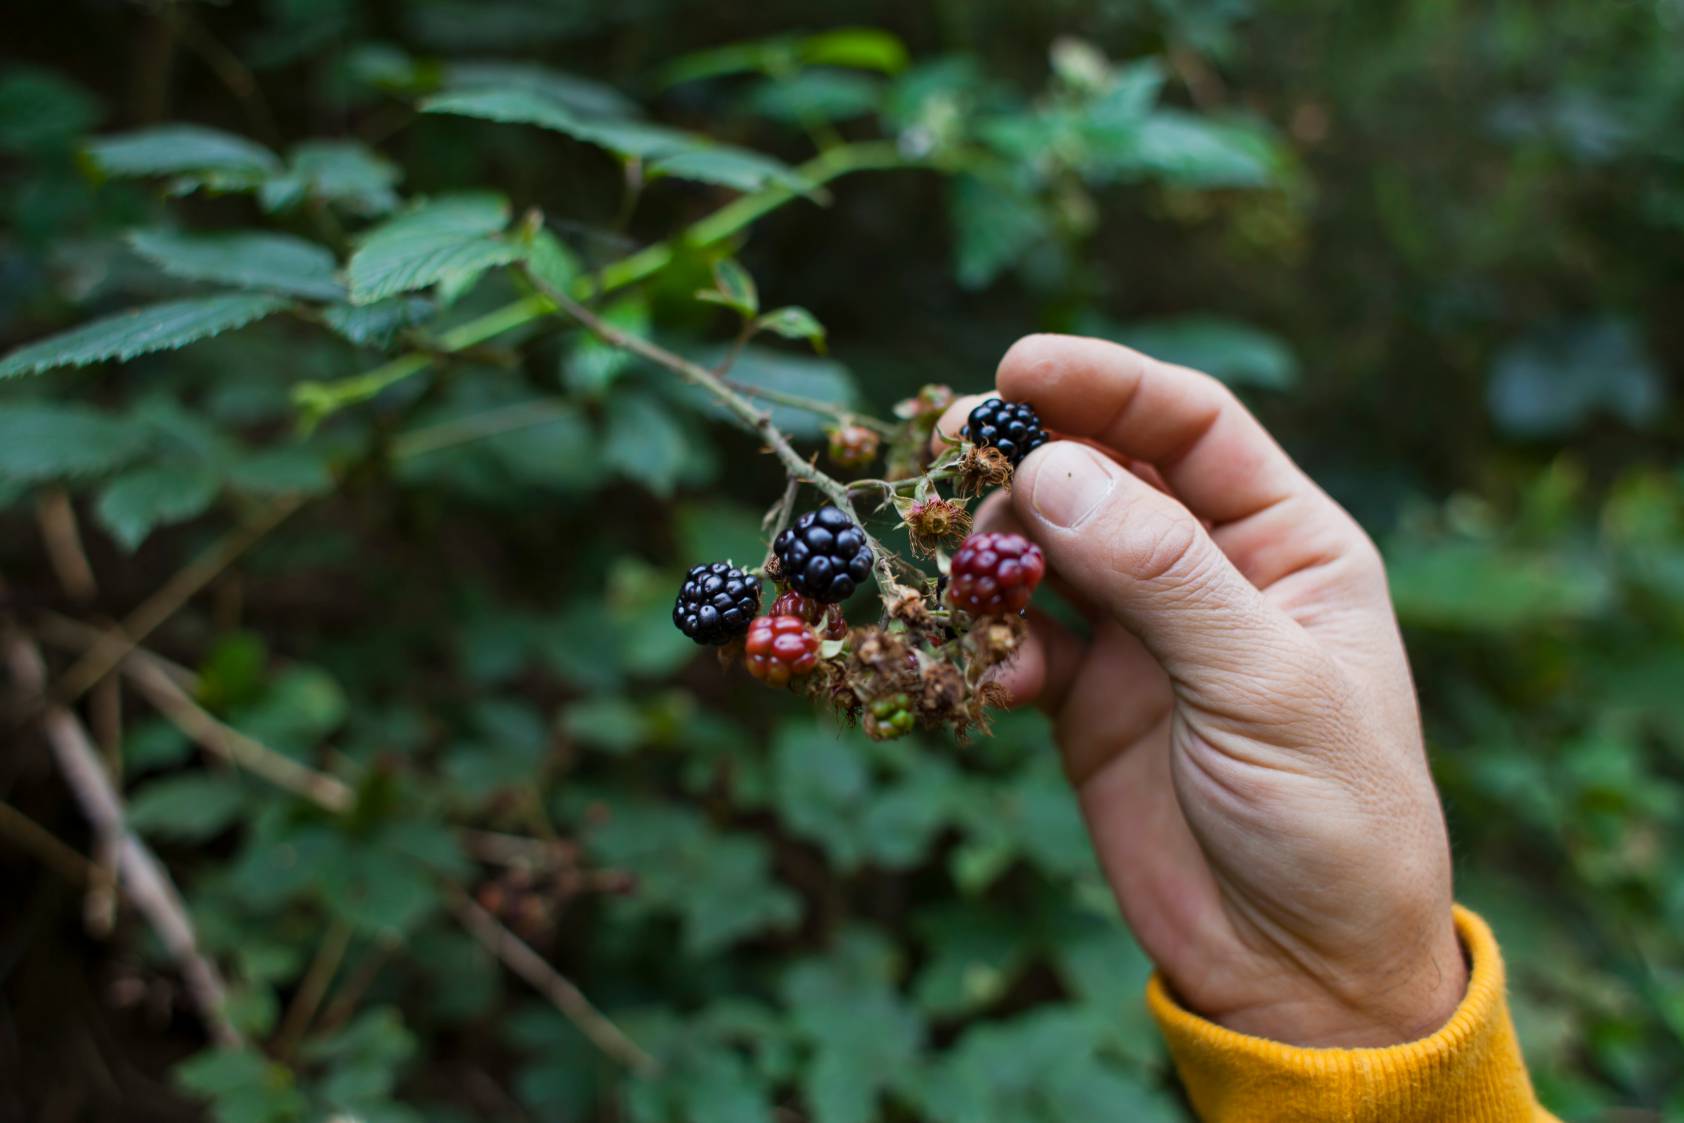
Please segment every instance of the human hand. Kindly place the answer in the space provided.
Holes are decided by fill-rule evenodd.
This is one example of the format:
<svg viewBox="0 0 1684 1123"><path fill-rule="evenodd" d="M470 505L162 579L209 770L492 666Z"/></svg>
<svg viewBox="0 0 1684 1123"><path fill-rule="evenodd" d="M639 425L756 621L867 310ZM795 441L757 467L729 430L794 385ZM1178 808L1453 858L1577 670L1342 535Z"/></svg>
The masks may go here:
<svg viewBox="0 0 1684 1123"><path fill-rule="evenodd" d="M1181 1002L1230 1029L1302 1046L1378 1046L1419 1039L1444 1025L1463 996L1467 971L1453 926L1450 857L1442 812L1428 771L1414 691L1377 549L1350 516L1306 477L1227 389L1210 377L1102 341L1038 334L1015 343L996 372L998 396L1031 404L1056 439L1027 457L1008 495L994 496L978 514L979 529L1017 529L1043 546L1055 580L1093 624L1086 640L1031 610L1031 637L1002 679L1018 703L1046 708L1100 860L1130 926ZM938 428L954 436L979 397L955 403Z"/></svg>

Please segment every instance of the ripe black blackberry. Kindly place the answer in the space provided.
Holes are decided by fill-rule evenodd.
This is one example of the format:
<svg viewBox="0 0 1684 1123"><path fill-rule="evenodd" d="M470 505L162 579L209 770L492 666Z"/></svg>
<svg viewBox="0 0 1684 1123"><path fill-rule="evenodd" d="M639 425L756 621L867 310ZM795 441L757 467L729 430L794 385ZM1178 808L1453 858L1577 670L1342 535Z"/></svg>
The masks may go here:
<svg viewBox="0 0 1684 1123"><path fill-rule="evenodd" d="M721 645L745 633L760 607L761 579L726 562L696 565L689 570L677 596L673 612L674 624L687 636L698 644Z"/></svg>
<svg viewBox="0 0 1684 1123"><path fill-rule="evenodd" d="M1046 442L1048 438L1034 410L1027 403L1007 402L997 398L990 398L973 408L960 434L978 446L997 448L1015 468L1031 452Z"/></svg>
<svg viewBox="0 0 1684 1123"><path fill-rule="evenodd" d="M870 574L873 556L863 531L835 506L827 506L804 514L774 540L773 549L781 565L783 578L794 591L824 603L838 603L847 599Z"/></svg>

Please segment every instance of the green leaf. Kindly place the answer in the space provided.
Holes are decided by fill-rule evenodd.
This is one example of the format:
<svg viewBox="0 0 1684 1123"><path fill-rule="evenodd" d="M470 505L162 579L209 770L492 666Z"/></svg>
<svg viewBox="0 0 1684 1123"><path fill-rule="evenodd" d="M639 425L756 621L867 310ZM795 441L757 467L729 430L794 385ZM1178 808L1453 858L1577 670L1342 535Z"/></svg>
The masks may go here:
<svg viewBox="0 0 1684 1123"><path fill-rule="evenodd" d="M566 291L571 282L584 271L584 266L576 254L547 230L538 230L534 237L526 255L526 268L540 281L556 290Z"/></svg>
<svg viewBox="0 0 1684 1123"><path fill-rule="evenodd" d="M113 359L124 361L149 353L176 349L199 340L242 327L287 307L287 299L270 294L224 294L152 305L108 317L17 349L0 362L0 379L41 372L58 367L81 366Z"/></svg>
<svg viewBox="0 0 1684 1123"><path fill-rule="evenodd" d="M963 173L953 180L950 213L956 236L957 275L960 285L973 289L982 288L1026 255L1030 250L1050 237L1049 222L1036 201L1005 183Z"/></svg>
<svg viewBox="0 0 1684 1123"><path fill-rule="evenodd" d="M307 1105L305 1098L294 1085L294 1076L290 1069L270 1060L257 1050L243 1047L208 1050L196 1054L174 1068L172 1075L177 1084L208 1102L218 1123L297 1123L304 1118Z"/></svg>
<svg viewBox="0 0 1684 1123"><path fill-rule="evenodd" d="M87 147L88 156L101 171L110 176L154 176L201 172L219 172L239 176L260 177L280 169L276 155L257 143L219 130L193 125L167 125L94 139Z"/></svg>
<svg viewBox="0 0 1684 1123"><path fill-rule="evenodd" d="M423 323L436 312L433 302L423 297L397 296L365 305L337 304L329 306L323 311L324 321L336 332L355 345L380 349L388 347L402 329Z"/></svg>
<svg viewBox="0 0 1684 1123"><path fill-rule="evenodd" d="M867 76L828 70L808 70L786 78L766 78L749 92L742 103L749 112L792 125L802 126L817 122L833 122L846 120L875 112L883 100L882 83Z"/></svg>
<svg viewBox="0 0 1684 1123"><path fill-rule="evenodd" d="M97 122L102 112L98 101L81 87L52 71L30 67L10 68L0 80L0 152L31 153L57 148L83 133Z"/></svg>
<svg viewBox="0 0 1684 1123"><path fill-rule="evenodd" d="M641 746L647 737L647 724L644 714L635 703L623 697L606 696L583 699L568 707L564 714L563 727L568 734L585 744L615 755L624 755Z"/></svg>
<svg viewBox="0 0 1684 1123"><path fill-rule="evenodd" d="M524 251L515 240L497 237L506 227L510 211L506 200L494 194L467 194L434 199L386 222L363 235L347 267L353 304L365 305L396 294L464 278L490 267L517 261Z"/></svg>
<svg viewBox="0 0 1684 1123"><path fill-rule="evenodd" d="M322 300L343 299L345 289L336 277L337 261L325 246L286 235L256 231L198 234L162 229L130 232L126 240L135 251L171 276Z"/></svg>
<svg viewBox="0 0 1684 1123"><path fill-rule="evenodd" d="M877 71L888 74L898 73L908 64L908 52L901 40L890 32L874 28L855 27L836 29L813 35L803 40L799 48L802 61L809 65L846 67Z"/></svg>
<svg viewBox="0 0 1684 1123"><path fill-rule="evenodd" d="M136 549L155 528L197 517L210 507L220 489L220 481L216 472L206 464L190 462L171 462L134 468L116 477L101 492L95 508L99 522L128 550Z"/></svg>
<svg viewBox="0 0 1684 1123"><path fill-rule="evenodd" d="M620 376L640 360L624 349L609 344L588 332L582 332L564 360L567 387L575 393L594 398L602 396L613 386ZM648 337L651 327L651 312L647 296L640 292L632 292L614 301L598 313L601 319L610 326L633 336Z"/></svg>
<svg viewBox="0 0 1684 1123"><path fill-rule="evenodd" d="M529 91L566 106L583 117L637 118L641 112L638 104L611 86L551 68L523 62L492 60L450 63L446 72L445 85L450 90L512 89Z"/></svg>
<svg viewBox="0 0 1684 1123"><path fill-rule="evenodd" d="M334 483L325 449L310 444L301 443L268 448L242 455L227 467L228 484L240 491L265 496L321 494L331 489Z"/></svg>
<svg viewBox="0 0 1684 1123"><path fill-rule="evenodd" d="M1278 390L1290 389L1296 384L1299 372L1296 358L1289 346L1277 336L1250 325L1221 317L1200 315L1119 325L1095 318L1084 323L1083 332L1122 342L1160 360L1185 366L1207 373L1233 386L1255 386Z"/></svg>
<svg viewBox="0 0 1684 1123"><path fill-rule="evenodd" d="M247 803L245 791L236 773L193 773L156 780L141 787L129 799L128 823L136 830L151 836L188 841L204 841L220 833L238 820Z"/></svg>
<svg viewBox="0 0 1684 1123"><path fill-rule="evenodd" d="M640 884L636 895L616 902L617 909L632 918L648 913L678 915L687 951L697 957L711 955L750 935L791 925L800 914L798 898L772 879L770 853L764 841L751 834L718 832L694 811L671 804L630 802L615 804L585 838L587 848L607 866L636 873Z"/></svg>
<svg viewBox="0 0 1684 1123"><path fill-rule="evenodd" d="M719 145L693 134L637 121L583 117L559 99L529 89L498 89L445 93L422 102L422 112L460 115L499 122L525 124L549 129L628 158L645 160L648 174L695 180L752 191L773 183L795 190L805 190L810 186L787 166L767 156Z"/></svg>
<svg viewBox="0 0 1684 1123"><path fill-rule="evenodd" d="M919 1063L924 1027L917 1015L893 987L894 958L887 942L874 932L854 928L836 939L829 954L803 961L788 970L779 991L796 1027L815 1052L803 1074L802 1087L816 1123L866 1123L883 1117L878 1107L879 1095L893 1083L907 1081Z"/></svg>
<svg viewBox="0 0 1684 1123"><path fill-rule="evenodd" d="M713 272L716 284L715 289L699 291L696 295L699 300L721 304L737 311L746 318L754 316L758 310L759 304L757 289L752 277L740 264L730 258L722 258L714 263Z"/></svg>
<svg viewBox="0 0 1684 1123"><path fill-rule="evenodd" d="M21 403L0 405L0 480L30 483L57 478L96 474L116 469L140 454L150 445L151 436L146 427L79 406Z"/></svg>
<svg viewBox="0 0 1684 1123"><path fill-rule="evenodd" d="M1506 432L1521 438L1561 438L1603 414L1639 427L1659 421L1665 409L1666 379L1634 323L1624 319L1604 318L1542 327L1506 346L1496 357L1486 399L1493 418Z"/></svg>
<svg viewBox="0 0 1684 1123"><path fill-rule="evenodd" d="M754 191L774 185L797 191L809 190L811 185L786 164L765 155L720 145L694 148L649 160L646 169L647 176L654 178L663 176L727 187L742 191Z"/></svg>
<svg viewBox="0 0 1684 1123"><path fill-rule="evenodd" d="M266 211L274 212L287 209L307 199L315 199L361 215L383 215L397 208L400 200L394 188L403 175L397 166L361 144L347 141L310 141L291 149L287 170L264 181L259 190L259 201Z"/></svg>
<svg viewBox="0 0 1684 1123"><path fill-rule="evenodd" d="M659 496L670 495L679 482L693 472L698 464L707 464L708 451L664 402L650 394L622 392L609 397L607 404L607 426L602 452L604 463L628 478L637 481Z"/></svg>
<svg viewBox="0 0 1684 1123"><path fill-rule="evenodd" d="M1505 634L1593 616L1607 608L1613 592L1607 573L1588 559L1575 558L1565 553L1524 551L1482 542L1417 543L1398 539L1389 544L1385 554L1394 604L1403 624L1463 632Z"/></svg>
<svg viewBox="0 0 1684 1123"><path fill-rule="evenodd" d="M1261 127L1245 122L1219 122L1178 110L1159 110L1146 119L1134 134L1131 143L1098 152L1096 161L1106 173L1152 176L1175 185L1206 189L1263 187L1275 182L1283 159L1274 138Z"/></svg>
<svg viewBox="0 0 1684 1123"><path fill-rule="evenodd" d="M786 306L766 313L755 321L756 330L769 331L784 338L808 340L817 351L823 352L825 348L826 332L825 328L810 311L799 306Z"/></svg>
<svg viewBox="0 0 1684 1123"><path fill-rule="evenodd" d="M850 409L859 407L859 393L853 376L847 367L833 360L813 358L774 349L750 345L741 349L730 366L729 376L733 382L753 388L762 388ZM757 403L767 409L776 425L791 436L806 438L818 437L830 422L828 417L795 407L764 401ZM684 392L697 408L717 416L723 416L722 408L709 397L687 388ZM702 351L701 361L710 367L725 359L727 351L722 348Z"/></svg>

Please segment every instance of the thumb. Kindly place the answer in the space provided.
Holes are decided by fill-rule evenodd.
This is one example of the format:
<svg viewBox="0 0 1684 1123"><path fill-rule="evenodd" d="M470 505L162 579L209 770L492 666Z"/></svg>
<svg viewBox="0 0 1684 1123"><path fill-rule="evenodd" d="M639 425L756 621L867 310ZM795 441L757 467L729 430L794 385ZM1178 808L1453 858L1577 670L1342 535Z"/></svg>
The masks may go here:
<svg viewBox="0 0 1684 1123"><path fill-rule="evenodd" d="M1018 469L1011 492L1014 510L1061 576L1140 638L1180 688L1268 676L1271 662L1277 670L1286 644L1299 647L1304 639L1294 624L1265 602L1260 592L1236 570L1195 516L1175 498L1162 493L1103 454L1083 444L1066 440L1052 442L1033 452Z"/></svg>

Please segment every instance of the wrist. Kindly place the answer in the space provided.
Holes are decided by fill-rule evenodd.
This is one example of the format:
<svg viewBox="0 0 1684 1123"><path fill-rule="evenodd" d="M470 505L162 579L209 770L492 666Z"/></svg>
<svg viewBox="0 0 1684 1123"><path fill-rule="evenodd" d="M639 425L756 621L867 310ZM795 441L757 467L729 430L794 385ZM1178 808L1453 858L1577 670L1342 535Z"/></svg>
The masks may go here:
<svg viewBox="0 0 1684 1123"><path fill-rule="evenodd" d="M1384 966L1348 972L1329 971L1312 979L1295 970L1281 980L1264 1001L1210 1015L1210 1020L1237 1032L1293 1046L1317 1048L1367 1048L1393 1046L1427 1038L1447 1024L1466 995L1469 973L1466 957L1448 916L1442 931L1418 945L1415 954L1396 958Z"/></svg>

